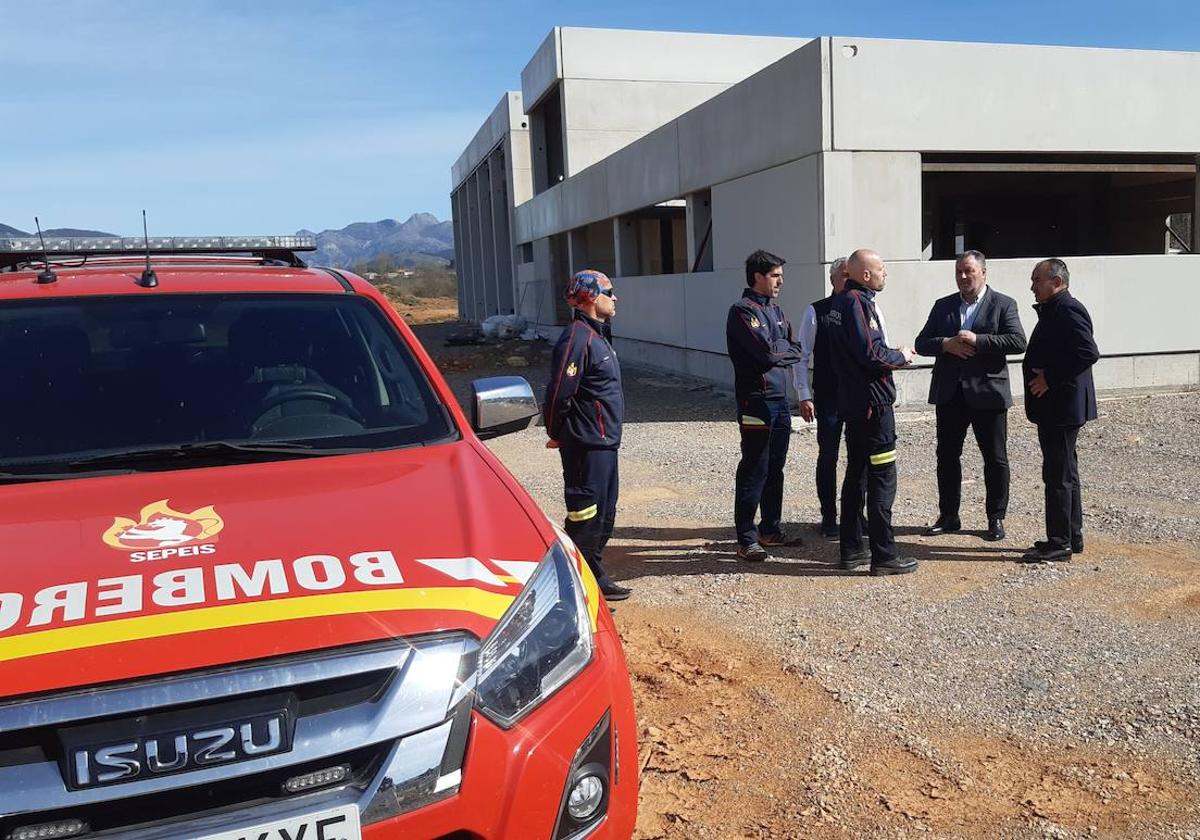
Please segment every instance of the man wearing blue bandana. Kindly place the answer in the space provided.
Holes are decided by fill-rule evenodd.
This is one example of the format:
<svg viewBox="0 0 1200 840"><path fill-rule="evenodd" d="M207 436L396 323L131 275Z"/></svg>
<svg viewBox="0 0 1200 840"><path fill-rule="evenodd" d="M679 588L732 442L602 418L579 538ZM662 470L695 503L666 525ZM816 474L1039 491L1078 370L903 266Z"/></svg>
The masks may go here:
<svg viewBox="0 0 1200 840"><path fill-rule="evenodd" d="M614 528L619 483L618 454L622 433L623 395L619 364L613 347L610 322L616 311L617 297L610 279L600 271L584 270L575 274L566 289L566 300L573 310L573 318L561 334L554 349L543 412L550 448L558 448L561 457L567 514L564 529L582 553L607 600L615 601L627 599L632 591L615 583L603 569L602 554Z"/></svg>

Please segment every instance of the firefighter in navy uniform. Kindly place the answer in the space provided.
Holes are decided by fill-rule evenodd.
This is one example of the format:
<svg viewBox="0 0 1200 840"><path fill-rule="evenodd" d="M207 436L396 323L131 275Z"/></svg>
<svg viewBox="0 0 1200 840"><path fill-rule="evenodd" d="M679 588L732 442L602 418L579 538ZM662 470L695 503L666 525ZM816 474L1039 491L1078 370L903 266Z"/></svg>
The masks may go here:
<svg viewBox="0 0 1200 840"><path fill-rule="evenodd" d="M846 424L847 464L841 497L840 549L842 569L853 570L869 559L872 575L903 574L917 570L916 559L896 557L892 524L892 507L897 490L896 445L894 410L896 392L892 371L910 363L915 352L910 348L892 349L886 345L874 303L875 294L885 287L887 272L881 256L872 250L860 249L851 254L847 264L848 279L842 292L834 296L829 321L833 369L837 378L838 410ZM862 545L862 526L858 513L862 508L864 490L867 498L869 553Z"/></svg>
<svg viewBox="0 0 1200 840"><path fill-rule="evenodd" d="M730 308L727 320L727 348L734 370L742 455L736 472L734 516L739 559L752 562L770 559L765 546L800 545L798 537L785 535L781 530L783 475L791 431L791 419L786 390L791 366L800 360L801 346L794 340L791 324L775 301L783 284L783 259L760 249L746 258L745 273L747 286L741 299ZM761 507L761 522L756 528L755 517Z"/></svg>
<svg viewBox="0 0 1200 840"><path fill-rule="evenodd" d="M603 569L602 554L614 528L619 483L618 454L622 431L623 395L619 363L612 345L610 321L615 313L617 300L611 280L599 271L587 270L576 273L568 285L565 298L573 310L573 319L560 336L554 349L543 411L550 447L559 449L563 469L565 502L567 513L564 528L587 561L607 601L628 599L632 591L615 583Z"/></svg>

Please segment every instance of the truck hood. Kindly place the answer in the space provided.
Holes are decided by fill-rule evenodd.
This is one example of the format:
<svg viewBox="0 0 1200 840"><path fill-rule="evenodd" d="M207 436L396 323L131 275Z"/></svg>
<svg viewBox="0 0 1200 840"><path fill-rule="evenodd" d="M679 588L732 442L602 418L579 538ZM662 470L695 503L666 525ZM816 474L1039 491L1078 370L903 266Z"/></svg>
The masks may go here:
<svg viewBox="0 0 1200 840"><path fill-rule="evenodd" d="M386 638L464 629L484 638L510 604L547 550L549 530L469 441L395 451L0 487L0 697L142 677Z"/></svg>

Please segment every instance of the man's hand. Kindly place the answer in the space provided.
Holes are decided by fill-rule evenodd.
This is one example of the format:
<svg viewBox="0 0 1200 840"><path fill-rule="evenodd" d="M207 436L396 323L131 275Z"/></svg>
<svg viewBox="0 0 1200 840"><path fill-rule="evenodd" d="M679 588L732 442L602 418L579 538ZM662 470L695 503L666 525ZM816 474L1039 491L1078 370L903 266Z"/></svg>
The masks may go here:
<svg viewBox="0 0 1200 840"><path fill-rule="evenodd" d="M910 347L905 347L903 346L898 348L899 352L904 356L906 364L911 364L916 354L914 349Z"/></svg>
<svg viewBox="0 0 1200 840"><path fill-rule="evenodd" d="M545 444L545 448L551 449L555 449L559 448L559 442L553 439L548 439Z"/></svg>
<svg viewBox="0 0 1200 840"><path fill-rule="evenodd" d="M1041 397L1051 389L1047 382L1044 375L1044 369L1032 369L1036 376L1029 382L1029 389L1034 397Z"/></svg>
<svg viewBox="0 0 1200 840"><path fill-rule="evenodd" d="M801 400L799 404L799 409L800 415L806 423L811 423L814 418L814 404L812 400Z"/></svg>
<svg viewBox="0 0 1200 840"><path fill-rule="evenodd" d="M964 339L961 333L957 336L947 338L943 340L943 352L962 359L970 359L975 353L975 348ZM973 333L969 334L974 337Z"/></svg>
<svg viewBox="0 0 1200 840"><path fill-rule="evenodd" d="M958 339L963 342L974 348L977 343L977 337L975 333L969 330L963 329L958 334Z"/></svg>

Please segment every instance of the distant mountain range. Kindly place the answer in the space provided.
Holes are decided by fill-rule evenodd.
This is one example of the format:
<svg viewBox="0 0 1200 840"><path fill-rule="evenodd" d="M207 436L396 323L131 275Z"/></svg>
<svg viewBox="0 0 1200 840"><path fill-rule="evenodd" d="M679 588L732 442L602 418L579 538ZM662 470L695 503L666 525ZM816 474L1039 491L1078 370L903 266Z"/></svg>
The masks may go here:
<svg viewBox="0 0 1200 840"><path fill-rule="evenodd" d="M100 231L68 228L45 229L42 233L44 237L65 238L98 237L112 237L117 235ZM0 223L0 236L11 237L27 237L36 236L36 232L31 233L20 230L4 224Z"/></svg>
<svg viewBox="0 0 1200 840"><path fill-rule="evenodd" d="M301 235L316 235L318 249L316 254L305 258L308 262L335 267L349 267L386 254L398 265L448 265L454 258L453 225L451 221L440 221L431 213L416 213L403 222L388 218L374 223L364 222L354 223L339 230L326 230L316 234L307 230L297 231Z"/></svg>
<svg viewBox="0 0 1200 840"><path fill-rule="evenodd" d="M397 265L449 265L454 258L453 225L451 221L440 221L431 213L415 213L403 222L387 219L375 222L360 222L351 224L339 230L327 230L317 233L302 229L296 234L315 236L318 248L315 254L304 254L305 260L313 264L347 268L384 255L390 256ZM46 237L109 237L118 235L100 231L66 228L43 230ZM0 223L0 236L23 237L35 235Z"/></svg>

